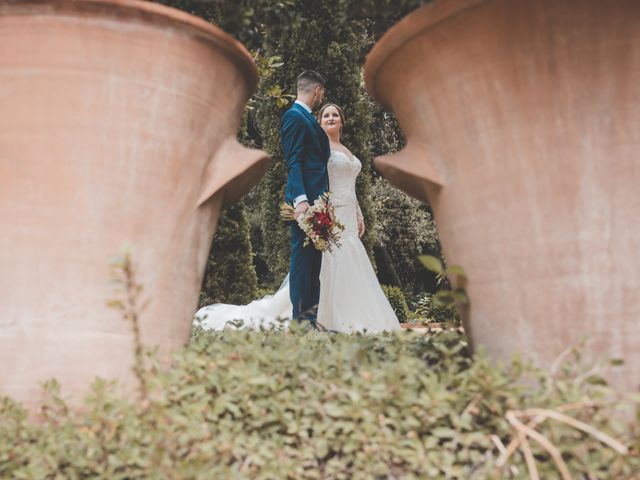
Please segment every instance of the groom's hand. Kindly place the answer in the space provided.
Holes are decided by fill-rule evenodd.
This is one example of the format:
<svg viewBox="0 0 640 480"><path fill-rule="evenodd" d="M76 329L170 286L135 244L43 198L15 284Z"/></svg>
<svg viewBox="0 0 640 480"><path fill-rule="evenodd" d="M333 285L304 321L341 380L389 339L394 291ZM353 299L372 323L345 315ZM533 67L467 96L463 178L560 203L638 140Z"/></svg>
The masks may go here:
<svg viewBox="0 0 640 480"><path fill-rule="evenodd" d="M294 213L294 217L297 221L299 215L304 214L310 207L308 202L306 201L301 201L295 208Z"/></svg>

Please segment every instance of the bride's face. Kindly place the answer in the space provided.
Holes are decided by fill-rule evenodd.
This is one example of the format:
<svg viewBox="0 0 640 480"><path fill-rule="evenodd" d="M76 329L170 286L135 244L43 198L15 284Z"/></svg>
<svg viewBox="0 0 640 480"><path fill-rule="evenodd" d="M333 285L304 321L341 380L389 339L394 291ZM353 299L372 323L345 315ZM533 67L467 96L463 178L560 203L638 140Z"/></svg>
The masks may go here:
<svg viewBox="0 0 640 480"><path fill-rule="evenodd" d="M333 106L328 106L322 113L320 125L328 134L334 132L340 132L342 125L342 121L339 113L337 109Z"/></svg>

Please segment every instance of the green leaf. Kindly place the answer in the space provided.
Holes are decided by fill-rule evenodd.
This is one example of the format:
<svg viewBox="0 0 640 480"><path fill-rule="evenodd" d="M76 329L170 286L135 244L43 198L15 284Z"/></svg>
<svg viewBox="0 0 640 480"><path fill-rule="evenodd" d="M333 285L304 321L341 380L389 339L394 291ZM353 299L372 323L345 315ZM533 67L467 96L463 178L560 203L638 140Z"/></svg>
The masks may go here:
<svg viewBox="0 0 640 480"><path fill-rule="evenodd" d="M443 427L438 427L436 428L435 428L430 432L434 437L439 438L447 439L449 438L453 438L457 433L454 429Z"/></svg>
<svg viewBox="0 0 640 480"><path fill-rule="evenodd" d="M325 411L329 416L334 417L340 417L344 415L344 412L337 404L333 403L328 403L323 406Z"/></svg>
<svg viewBox="0 0 640 480"><path fill-rule="evenodd" d="M469 299L466 293L462 290L456 290L453 294L452 296L454 301L460 304L465 305L469 303Z"/></svg>
<svg viewBox="0 0 640 480"><path fill-rule="evenodd" d="M446 271L448 275L454 275L462 279L467 279L467 277L466 273L462 267L457 265L453 265L453 266L448 267Z"/></svg>
<svg viewBox="0 0 640 480"><path fill-rule="evenodd" d="M433 301L435 305L440 306L447 306L452 305L455 301L454 295L452 291L446 290L439 290L433 297Z"/></svg>
<svg viewBox="0 0 640 480"><path fill-rule="evenodd" d="M276 97L282 94L282 90L280 86L278 85L277 85L270 87L266 92L266 93L269 97L270 96Z"/></svg>
<svg viewBox="0 0 640 480"><path fill-rule="evenodd" d="M427 255L422 255L418 257L418 258L422 265L429 270L438 274L443 274L443 268L442 264L439 259L433 256Z"/></svg>

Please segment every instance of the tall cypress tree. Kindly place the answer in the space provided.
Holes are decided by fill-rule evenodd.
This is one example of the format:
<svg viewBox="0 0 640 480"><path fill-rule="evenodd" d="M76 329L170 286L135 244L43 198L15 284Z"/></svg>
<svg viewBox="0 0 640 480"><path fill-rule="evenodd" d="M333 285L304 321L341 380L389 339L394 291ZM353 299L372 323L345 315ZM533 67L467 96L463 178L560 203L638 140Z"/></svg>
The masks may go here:
<svg viewBox="0 0 640 480"><path fill-rule="evenodd" d="M257 282L256 275L251 263L252 251L249 233L249 224L246 217L244 203L238 202L225 210L224 214L220 217L208 259L200 297L200 306L218 303L245 304L255 298Z"/></svg>

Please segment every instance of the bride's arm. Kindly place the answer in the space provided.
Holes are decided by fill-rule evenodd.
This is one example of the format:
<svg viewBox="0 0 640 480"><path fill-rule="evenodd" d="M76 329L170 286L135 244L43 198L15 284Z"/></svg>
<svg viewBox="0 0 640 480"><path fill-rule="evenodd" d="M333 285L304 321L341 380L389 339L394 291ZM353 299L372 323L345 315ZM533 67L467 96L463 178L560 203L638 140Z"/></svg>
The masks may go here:
<svg viewBox="0 0 640 480"><path fill-rule="evenodd" d="M358 236L361 237L364 235L365 231L365 226L364 219L356 194L356 202L357 216ZM354 157L353 153L347 149L347 152L348 150L350 156Z"/></svg>
<svg viewBox="0 0 640 480"><path fill-rule="evenodd" d="M356 198L357 215L358 235L360 237L362 237L365 232L365 225L363 216L359 203Z"/></svg>

